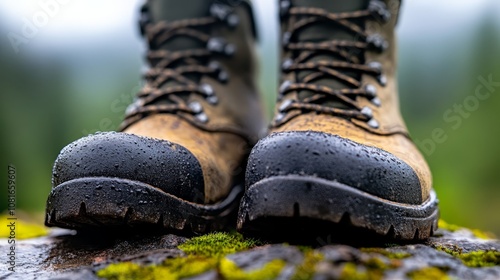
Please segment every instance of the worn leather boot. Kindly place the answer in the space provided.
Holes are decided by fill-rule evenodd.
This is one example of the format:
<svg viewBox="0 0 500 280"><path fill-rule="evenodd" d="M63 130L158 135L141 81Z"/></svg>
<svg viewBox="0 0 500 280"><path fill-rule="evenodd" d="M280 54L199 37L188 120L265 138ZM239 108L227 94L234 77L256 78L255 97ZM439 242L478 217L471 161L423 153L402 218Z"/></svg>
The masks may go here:
<svg viewBox="0 0 500 280"><path fill-rule="evenodd" d="M75 141L62 150L53 167L53 188L48 198L46 212L46 225L77 229L138 227L149 226L199 232L223 228L229 216L237 209L243 189L242 184L247 156L253 146L265 131L265 125L254 77L255 67L254 44L256 36L250 3L245 1L227 1L190 0L188 6L185 1L169 0L150 0L144 6L141 13L141 29L149 44L148 61L151 69L144 75L146 83L133 104L129 106L120 132L97 133Z"/></svg>
<svg viewBox="0 0 500 280"><path fill-rule="evenodd" d="M431 173L425 161L410 138L399 111L396 77L396 43L394 29L397 20L400 2L396 0L362 0L336 1L314 0L281 0L280 5L282 29L283 61L278 103L270 135L263 139L254 147L249 158L246 176L246 192L239 210L238 227L241 231L265 233L285 228L294 231L309 231L330 226L348 232L359 232L403 240L418 240L428 238L437 227L438 212L436 195L432 189Z"/></svg>

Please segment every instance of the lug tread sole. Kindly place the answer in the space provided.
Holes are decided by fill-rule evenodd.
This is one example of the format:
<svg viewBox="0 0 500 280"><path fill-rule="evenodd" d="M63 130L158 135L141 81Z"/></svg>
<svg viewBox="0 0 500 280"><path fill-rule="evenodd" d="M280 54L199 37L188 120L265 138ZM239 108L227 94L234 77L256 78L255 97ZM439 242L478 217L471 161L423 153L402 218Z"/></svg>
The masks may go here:
<svg viewBox="0 0 500 280"><path fill-rule="evenodd" d="M361 230L385 239L404 241L420 241L429 238L437 229L438 211L436 194L432 191L429 199L420 205L414 205L398 203L383 199L337 182L310 176L289 175L287 176L278 176L264 179L249 187L243 197L238 216L237 227L242 232L262 234L268 232L284 232L295 233L325 228L331 225L341 230ZM308 220L307 228L298 228L305 225L298 221Z"/></svg>
<svg viewBox="0 0 500 280"><path fill-rule="evenodd" d="M163 230L168 229L178 231L200 233L224 229L232 215L236 212L243 190L241 186L234 187L226 199L217 204L207 205L199 204L184 200L164 192L150 185L141 182L125 179L102 177L91 177L71 180L59 185L52 190L48 198L46 212L46 225L80 230L110 230L137 229L145 227Z"/></svg>

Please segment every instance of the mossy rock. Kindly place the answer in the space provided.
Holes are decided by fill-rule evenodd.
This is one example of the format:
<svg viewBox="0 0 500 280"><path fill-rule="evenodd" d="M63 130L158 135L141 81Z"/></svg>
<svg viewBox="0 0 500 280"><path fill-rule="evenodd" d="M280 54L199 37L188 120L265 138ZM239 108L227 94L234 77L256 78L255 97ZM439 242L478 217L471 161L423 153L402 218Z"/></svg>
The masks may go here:
<svg viewBox="0 0 500 280"><path fill-rule="evenodd" d="M461 260L463 264L469 267L479 267L500 266L500 252L493 249L488 251L482 250L473 251L469 252L463 252L463 249L457 246L453 245L447 247L439 245L435 247L436 249L447 253Z"/></svg>
<svg viewBox="0 0 500 280"><path fill-rule="evenodd" d="M237 233L214 233L191 238L170 234L135 234L123 236L81 235L71 231L57 230L48 231L40 225L35 226L43 231L34 231L35 236L50 233L46 236L16 241L18 255L24 258L16 264L16 273L11 273L0 264L0 279L48 279L52 278L83 279L189 279L195 277L199 279L358 279L500 279L500 242L485 234L440 222L443 228L437 231L435 236L420 244L377 244L361 247L336 243L328 244L322 243L306 245L272 244L245 237ZM6 242L1 242L0 248L3 252L7 250Z"/></svg>
<svg viewBox="0 0 500 280"><path fill-rule="evenodd" d="M234 280L257 280L274 279L278 276L285 265L285 261L278 259L272 260L264 265L260 268L246 271L241 268L233 261L225 257L230 254L250 249L256 246L257 242L251 239L245 239L242 235L235 233L212 233L205 235L193 238L178 246L186 255L181 257L173 258L168 258L160 264L154 265L142 266L132 262L125 262L112 264L101 270L97 271L97 276L103 278L113 280L138 279L171 279L175 280L207 273L212 271L223 279Z"/></svg>
<svg viewBox="0 0 500 280"><path fill-rule="evenodd" d="M235 233L230 234L226 233L217 233L211 233L190 239L178 247L187 254L209 257L222 257L229 254L234 253L252 248L258 244L256 240L244 238L241 234Z"/></svg>
<svg viewBox="0 0 500 280"><path fill-rule="evenodd" d="M425 267L427 268L423 268L409 272L407 275L410 279L415 280L427 280L431 279L438 280L447 280L451 278L447 275L446 270L436 267Z"/></svg>

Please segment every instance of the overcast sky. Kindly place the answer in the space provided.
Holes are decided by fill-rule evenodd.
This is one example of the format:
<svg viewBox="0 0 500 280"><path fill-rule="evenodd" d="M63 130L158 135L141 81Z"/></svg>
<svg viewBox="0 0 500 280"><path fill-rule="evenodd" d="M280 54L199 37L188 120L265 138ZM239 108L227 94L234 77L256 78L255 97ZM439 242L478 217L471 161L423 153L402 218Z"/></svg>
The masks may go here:
<svg viewBox="0 0 500 280"><path fill-rule="evenodd" d="M69 3L61 7L49 21L47 25L42 28L36 38L31 43L33 48L56 45L60 47L80 41L86 41L91 38L114 35L118 33L129 33L130 27L135 28L135 20L140 0L64 0ZM427 32L431 36L437 34L461 32L471 26L488 12L497 13L496 17L498 25L500 25L500 0L405 0L399 30L403 34L412 34L416 32ZM0 0L0 22L4 27L4 31L20 32L23 25L23 18L31 19L41 8L39 2L50 2L50 0ZM264 34L273 34L277 23L269 20L276 16L275 2L268 0L255 0L258 16L267 28L261 28Z"/></svg>
<svg viewBox="0 0 500 280"><path fill-rule="evenodd" d="M143 0L63 0L69 3L60 6L48 20L46 24L38 29L35 36L19 47L19 55L23 56L27 55L44 58L57 57L75 71L78 83L109 83L110 76L105 77L100 73L116 73L116 79L120 79L123 74L115 70L121 66L130 68L141 63L141 53L144 48L137 31L137 22L138 8ZM478 28L478 23L486 17L495 22L500 34L500 1L496 0L405 0L398 27L399 39L403 52L411 48L415 50L424 52L430 48L436 56L441 55L438 48L451 44L459 51L466 52L468 47L473 43L471 39ZM266 50L263 54L265 61L271 61L261 72L261 78L272 79L277 66L277 13L274 0L255 0L258 25L262 39L261 49ZM56 0L0 0L0 42L7 43L7 33L21 34L26 19L33 22L33 17L43 11L40 2L48 3ZM108 59L107 63L103 63L101 59Z"/></svg>

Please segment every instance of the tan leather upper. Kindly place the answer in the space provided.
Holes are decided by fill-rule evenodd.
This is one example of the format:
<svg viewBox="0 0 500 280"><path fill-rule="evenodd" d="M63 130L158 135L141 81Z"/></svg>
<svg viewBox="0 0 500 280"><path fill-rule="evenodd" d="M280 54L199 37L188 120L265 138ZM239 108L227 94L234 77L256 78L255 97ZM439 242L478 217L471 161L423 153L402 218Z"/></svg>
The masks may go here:
<svg viewBox="0 0 500 280"><path fill-rule="evenodd" d="M205 188L205 203L211 203L216 202L227 196L236 177L244 176L245 160L252 147L266 130L262 106L255 84L255 72L256 66L254 50L254 41L251 17L245 7L241 6L235 8L241 23L234 29L224 27L211 29L211 36L224 38L228 42L235 45L236 49L235 55L228 58L220 56L217 60L229 74L229 81L224 84L211 77L206 76L201 79L200 84L206 83L212 87L218 99L218 104L211 104L201 96L193 94L188 98L187 103L198 102L203 106L203 112L208 118L207 122L202 122L198 120L191 114L180 112L176 114L158 114L145 117L126 128L123 132L167 140L185 147L198 159L203 171Z"/></svg>
<svg viewBox="0 0 500 280"><path fill-rule="evenodd" d="M245 159L251 148L245 140L241 137L232 133L214 132L210 132L199 129L180 117L173 115L153 115L133 125L124 132L166 140L181 145L190 151L198 160L201 166L204 175L205 193L205 202L212 203L224 198L229 193L233 178L244 174L244 167L242 163Z"/></svg>
<svg viewBox="0 0 500 280"><path fill-rule="evenodd" d="M414 169L421 182L422 196L424 200L428 198L432 187L432 179L430 170L424 158L410 139L405 125L400 113L396 73L396 41L394 29L397 19L397 13L400 1L385 1L393 14L390 21L386 23L375 21L367 21L366 29L368 34L378 33L389 42L389 48L382 53L370 52L365 52L365 63L376 61L382 63L383 74L387 76L387 82L385 86L380 85L375 77L368 75L362 75L362 85L371 84L375 86L382 105L378 107L366 98L356 98L360 107L368 107L372 109L374 118L379 124L379 128L372 128L364 121L353 119L349 120L340 117L312 112L305 114L295 111L288 113L292 118L286 123L273 128L271 132L296 131L319 131L328 133L352 140L358 143L379 148L391 153L407 163ZM295 76L291 73L283 77L284 80L293 80ZM282 102L289 98L296 98L296 93L291 93Z"/></svg>

